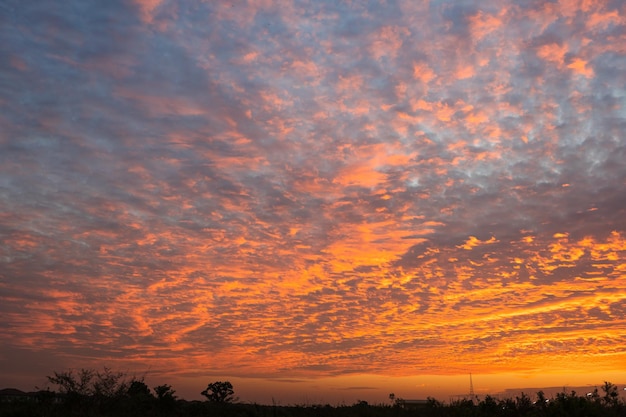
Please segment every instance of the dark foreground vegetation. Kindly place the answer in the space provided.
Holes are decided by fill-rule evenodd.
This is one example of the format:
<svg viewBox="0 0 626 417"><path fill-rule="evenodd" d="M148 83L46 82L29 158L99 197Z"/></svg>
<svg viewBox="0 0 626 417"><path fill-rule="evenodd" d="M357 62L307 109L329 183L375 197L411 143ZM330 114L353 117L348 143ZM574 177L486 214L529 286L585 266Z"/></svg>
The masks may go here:
<svg viewBox="0 0 626 417"><path fill-rule="evenodd" d="M49 382L56 386L56 390L47 389L29 393L9 389L0 391L0 417L112 417L139 416L232 417L307 417L311 416L346 417L356 416L371 417L400 417L404 416L445 417L480 417L484 416L521 417L626 417L626 402L620 398L617 386L606 381L602 389L581 396L574 392L562 392L548 399L541 391L532 397L522 394L514 398L500 399L488 396L482 399L462 400L446 405L431 398L425 401L405 401L397 398L393 404L371 405L362 400L352 405L333 406L327 405L273 406L237 402L231 382L211 382L201 393L207 401L189 401L178 399L170 385L160 385L150 389L143 380L133 377L129 379L122 373L115 373L106 368L102 372L87 370L61 372L48 377Z"/></svg>

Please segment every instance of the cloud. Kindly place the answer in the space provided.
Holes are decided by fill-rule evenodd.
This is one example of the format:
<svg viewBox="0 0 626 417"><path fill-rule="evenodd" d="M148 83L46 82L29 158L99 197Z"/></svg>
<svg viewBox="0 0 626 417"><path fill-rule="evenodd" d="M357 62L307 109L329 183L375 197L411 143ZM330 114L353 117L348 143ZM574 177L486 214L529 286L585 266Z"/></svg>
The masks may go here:
<svg viewBox="0 0 626 417"><path fill-rule="evenodd" d="M143 23L148 24L153 23L155 15L159 7L161 6L162 2L161 0L136 0L135 2L139 9L140 17Z"/></svg>
<svg viewBox="0 0 626 417"><path fill-rule="evenodd" d="M582 354L592 370L622 359L625 254L624 201L626 147L621 139L624 128L624 16L615 3L564 2L491 5L440 1L379 4L272 2L227 3L138 1L97 4L69 1L60 6L3 4L0 33L3 47L0 149L0 303L7 343L0 353L8 360L41 353L64 365L87 366L92 363L144 366L162 375L188 377L197 373L295 379L362 373L397 376L423 372L449 374L471 368L484 372L560 372ZM555 365L540 365L549 354Z"/></svg>
<svg viewBox="0 0 626 417"><path fill-rule="evenodd" d="M489 240L483 241L480 240L474 236L470 236L466 242L462 245L460 247L467 250L473 250L471 249L477 246L492 244L497 242L495 238L495 237L492 236Z"/></svg>

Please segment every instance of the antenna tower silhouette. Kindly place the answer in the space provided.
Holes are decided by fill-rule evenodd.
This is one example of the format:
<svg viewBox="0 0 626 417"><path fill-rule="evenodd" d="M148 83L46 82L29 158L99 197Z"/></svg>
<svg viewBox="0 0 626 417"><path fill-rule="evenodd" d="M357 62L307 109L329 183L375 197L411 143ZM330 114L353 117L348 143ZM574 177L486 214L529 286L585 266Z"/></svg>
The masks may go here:
<svg viewBox="0 0 626 417"><path fill-rule="evenodd" d="M470 386L469 395L472 400L475 396L474 391L472 379L472 375L470 372Z"/></svg>

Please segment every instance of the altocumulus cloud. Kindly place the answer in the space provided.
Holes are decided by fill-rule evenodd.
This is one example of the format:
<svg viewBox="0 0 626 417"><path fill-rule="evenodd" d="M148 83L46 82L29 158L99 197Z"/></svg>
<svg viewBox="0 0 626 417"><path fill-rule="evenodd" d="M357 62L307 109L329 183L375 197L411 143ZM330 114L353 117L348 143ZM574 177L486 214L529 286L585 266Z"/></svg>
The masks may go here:
<svg viewBox="0 0 626 417"><path fill-rule="evenodd" d="M499 2L396 1L385 4L288 1L275 2L125 1L8 2L0 5L0 291L4 338L0 361L17 378L16 359L36 356L42 367L91 365L103 362L175 375L205 373L276 378L303 378L362 373L389 375L466 372L559 372L587 364L591 370L612 369L624 362L626 287L626 140L625 86L626 82L626 6L620 1Z"/></svg>

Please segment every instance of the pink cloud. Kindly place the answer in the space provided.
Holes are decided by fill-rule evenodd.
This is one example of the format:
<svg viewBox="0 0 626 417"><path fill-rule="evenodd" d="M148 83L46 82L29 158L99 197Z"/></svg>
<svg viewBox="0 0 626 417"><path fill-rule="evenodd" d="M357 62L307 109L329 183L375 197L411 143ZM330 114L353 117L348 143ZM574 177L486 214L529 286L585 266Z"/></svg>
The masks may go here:
<svg viewBox="0 0 626 417"><path fill-rule="evenodd" d="M624 25L624 17L619 14L618 10L613 10L611 11L600 11L592 13L587 22L587 27L592 30L604 30L608 28L611 24L618 25Z"/></svg>
<svg viewBox="0 0 626 417"><path fill-rule="evenodd" d="M435 73L429 65L425 63L413 63L413 77L418 80L425 84L427 84L436 77Z"/></svg>
<svg viewBox="0 0 626 417"><path fill-rule="evenodd" d="M559 68L564 65L565 55L568 51L567 45L560 45L556 43L552 43L541 46L537 51L537 55L541 58L549 62L556 64Z"/></svg>
<svg viewBox="0 0 626 417"><path fill-rule="evenodd" d="M507 11L506 9L502 9L498 15L487 14L481 11L469 18L473 38L477 43L493 32L499 29L504 23L502 17L506 15Z"/></svg>
<svg viewBox="0 0 626 417"><path fill-rule="evenodd" d="M472 65L465 64L458 67L455 72L455 77L460 80L469 78L473 77L476 73L475 67Z"/></svg>
<svg viewBox="0 0 626 417"><path fill-rule="evenodd" d="M194 116L206 114L206 110L192 98L186 97L171 97L155 95L140 92L136 90L125 88L117 88L116 95L123 98L132 100L136 102L147 112L153 117L160 117L166 115L171 115Z"/></svg>
<svg viewBox="0 0 626 417"><path fill-rule="evenodd" d="M372 36L372 40L370 48L370 52L375 60L379 60L382 56L388 56L392 58L396 58L403 44L403 38L410 35L410 31L407 27L391 26L384 26L377 33Z"/></svg>
<svg viewBox="0 0 626 417"><path fill-rule="evenodd" d="M134 0L138 6L140 11L140 17L142 21L146 24L152 24L156 13L158 8L162 4L163 0Z"/></svg>

